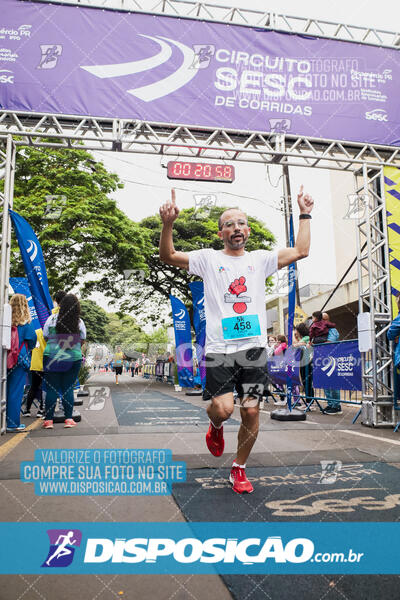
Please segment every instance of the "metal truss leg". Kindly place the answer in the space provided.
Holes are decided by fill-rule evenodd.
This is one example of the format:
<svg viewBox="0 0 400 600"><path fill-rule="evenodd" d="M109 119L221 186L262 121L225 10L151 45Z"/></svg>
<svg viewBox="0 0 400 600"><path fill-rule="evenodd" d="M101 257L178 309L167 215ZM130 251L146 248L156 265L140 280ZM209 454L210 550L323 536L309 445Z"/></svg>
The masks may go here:
<svg viewBox="0 0 400 600"><path fill-rule="evenodd" d="M0 193L0 205L2 213L1 253L0 272L0 337L1 341L0 352L0 431L2 435L6 430L6 406L7 384L7 350L3 345L3 326L4 304L8 302L9 275L10 261L11 229L11 224L9 216L9 208L12 208L15 164L15 145L10 134L6 140L0 140L0 180L4 180L4 191Z"/></svg>
<svg viewBox="0 0 400 600"><path fill-rule="evenodd" d="M360 170L356 172L356 191L365 210L357 224L357 254L359 289L359 313L368 312L370 316L370 327L376 333L372 337L371 351L362 353L362 404L372 402L374 414L379 415L367 424L373 426L394 425L392 362L391 350L386 334L392 319L387 226L383 168L369 166L365 163ZM379 406L379 410L374 410Z"/></svg>

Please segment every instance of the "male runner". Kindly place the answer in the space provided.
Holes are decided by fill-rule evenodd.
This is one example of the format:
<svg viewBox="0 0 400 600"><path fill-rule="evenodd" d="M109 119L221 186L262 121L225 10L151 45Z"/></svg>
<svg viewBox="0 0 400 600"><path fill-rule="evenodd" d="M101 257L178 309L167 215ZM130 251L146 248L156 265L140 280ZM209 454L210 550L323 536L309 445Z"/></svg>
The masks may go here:
<svg viewBox="0 0 400 600"><path fill-rule="evenodd" d="M313 200L309 195L304 194L302 185L298 197L298 204L300 209L299 228L295 246L277 251L261 250L246 252L245 247L250 231L245 213L237 208L228 209L219 217L218 234L224 245L223 250L203 249L186 253L175 250L173 243L173 224L180 212L175 202L175 189L171 193L171 201L161 205L160 214L163 225L160 240L160 258L163 262L186 269L191 274L200 276L204 282L204 290L206 321L206 381L203 397L211 402L207 409L210 423L206 438L207 447L214 456L221 456L224 449L223 424L231 415L234 409L233 388L237 390L240 402L241 425L239 429L237 452L229 478L235 493L252 492L253 488L245 473L246 462L257 437L259 424L259 402L262 398L264 386L266 358L265 342L266 338L266 312L265 279L279 269L308 256L310 244L310 223Z"/></svg>

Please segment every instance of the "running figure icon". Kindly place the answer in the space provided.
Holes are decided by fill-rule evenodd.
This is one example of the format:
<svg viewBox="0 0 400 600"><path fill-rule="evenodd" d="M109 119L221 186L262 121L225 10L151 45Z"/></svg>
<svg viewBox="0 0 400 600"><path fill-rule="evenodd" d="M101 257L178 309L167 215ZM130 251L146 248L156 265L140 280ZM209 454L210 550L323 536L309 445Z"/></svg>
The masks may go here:
<svg viewBox="0 0 400 600"><path fill-rule="evenodd" d="M69 531L68 534L62 535L59 536L55 543L57 547L54 553L48 559L45 564L50 567L50 562L55 558L60 558L67 555L72 554L72 550L66 546L72 545L77 543L77 540L73 539L74 533L73 531Z"/></svg>

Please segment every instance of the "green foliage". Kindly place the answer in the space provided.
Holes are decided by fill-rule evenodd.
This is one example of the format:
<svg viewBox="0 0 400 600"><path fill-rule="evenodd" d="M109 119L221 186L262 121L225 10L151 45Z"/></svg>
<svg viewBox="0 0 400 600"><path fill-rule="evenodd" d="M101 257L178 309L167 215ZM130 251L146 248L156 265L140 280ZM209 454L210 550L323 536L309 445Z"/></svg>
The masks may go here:
<svg viewBox="0 0 400 600"><path fill-rule="evenodd" d="M87 363L82 363L82 364L79 371L78 378L80 385L83 386L88 380L90 376L90 367L85 364Z"/></svg>
<svg viewBox="0 0 400 600"><path fill-rule="evenodd" d="M130 356L139 353L151 354L152 356L165 353L168 340L167 331L165 327L161 327L149 334L143 331L133 318L129 315L124 314L108 313L108 322L106 326L106 335L107 343L114 353L116 346L120 345L123 352Z"/></svg>
<svg viewBox="0 0 400 600"><path fill-rule="evenodd" d="M132 316L124 314L108 313L107 315L106 332L106 339L107 343L111 348L114 353L116 346L120 345L122 349L134 346L143 332Z"/></svg>
<svg viewBox="0 0 400 600"><path fill-rule="evenodd" d="M83 300L80 302L81 308L81 317L85 324L87 332L87 342L92 342L105 343L107 338L107 331L106 327L108 322L108 316L105 310L100 307L93 300Z"/></svg>
<svg viewBox="0 0 400 600"><path fill-rule="evenodd" d="M167 327L160 327L154 331L150 334L143 332L142 336L137 341L136 347L139 352L144 353L148 355L153 357L165 354L168 342Z"/></svg>
<svg viewBox="0 0 400 600"><path fill-rule="evenodd" d="M139 224L142 231L147 232L150 238L151 250L147 256L147 272L144 283L137 285L131 285L129 297L120 305L123 310L138 310L139 306L153 307L151 316L154 323L159 317L159 305L168 302L171 293L179 297L190 309L191 303L191 296L188 284L195 279L182 269L164 264L159 260L158 250L162 224L159 215L143 219ZM195 209L182 209L174 225L174 245L177 250L185 252L205 248L222 249L223 245L217 234L218 230L218 218L228 207L213 207L207 217L199 218L195 213ZM273 234L264 226L262 222L253 217L249 217L248 221L251 228L251 234L245 248L249 251L260 249L270 250L275 242ZM268 278L266 285L268 289L271 285L272 279Z"/></svg>
<svg viewBox="0 0 400 600"><path fill-rule="evenodd" d="M27 219L38 237L42 246L48 275L50 290L64 289L69 290L78 285L83 296L95 291L100 291L115 299L119 296L124 270L145 268L149 244L147 233L125 215L107 195L122 187L117 175L107 171L103 164L95 161L89 152L82 149L66 150L43 148L19 147L17 154L15 178L14 210ZM58 218L50 218L46 213L48 195L65 196L66 202ZM13 237L11 275L23 275L23 269L15 239Z"/></svg>

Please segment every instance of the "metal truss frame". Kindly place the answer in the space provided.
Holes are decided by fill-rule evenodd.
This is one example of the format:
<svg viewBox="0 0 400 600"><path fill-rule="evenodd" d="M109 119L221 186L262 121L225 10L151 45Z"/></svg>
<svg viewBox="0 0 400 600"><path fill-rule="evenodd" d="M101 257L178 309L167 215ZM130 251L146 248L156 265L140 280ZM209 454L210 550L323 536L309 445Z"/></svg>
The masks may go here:
<svg viewBox="0 0 400 600"><path fill-rule="evenodd" d="M4 319L4 306L8 301L10 255L11 241L11 224L9 216L9 208L12 208L16 151L16 147L10 134L6 139L0 140L0 206L2 214L1 250L0 283L0 433L3 434L6 430L6 408L7 374L7 350L3 345Z"/></svg>
<svg viewBox="0 0 400 600"><path fill-rule="evenodd" d="M282 134L193 127L177 124L153 123L143 121L109 120L86 117L60 116L4 111L0 116L0 138L6 135L14 140L15 145L28 145L38 147L79 148L83 146L88 150L103 150L182 157L279 164L286 168L290 165L351 171L355 177L357 194L368 198L365 215L358 225L359 312L370 311L371 323L375 331L375 341L370 355L363 355L363 399L392 409L393 399L392 354L385 334L392 319L388 247L383 177L383 166L388 165L400 167L400 148L316 139Z"/></svg>
<svg viewBox="0 0 400 600"><path fill-rule="evenodd" d="M7 297L9 254L9 229L4 229L6 207L12 202L13 168L16 144L40 147L84 148L88 150L104 150L188 158L238 161L320 168L354 172L357 191L368 197L365 218L358 224L359 312L369 311L376 335L372 350L372 360L368 361L368 356L363 356L363 398L377 404L392 406L392 360L386 332L391 320L389 265L383 178L383 165L400 166L400 148L371 144L367 144L290 135L279 132L242 131L224 128L210 128L187 124L159 123L141 120L108 119L97 117L2 111L0 115L0 143L7 143L7 153L0 149L0 165L5 164L6 184L3 198L3 226L2 247L7 242L2 258L0 309ZM400 49L400 33L300 17L292 17L267 11L223 7L217 4L192 0L155 0L152 8L143 8L143 0L57 0L57 4L70 4L210 21L302 34ZM366 242L366 250L361 250Z"/></svg>
<svg viewBox="0 0 400 600"><path fill-rule="evenodd" d="M365 27L306 17L292 16L270 11L263 11L246 8L228 7L213 3L194 0L153 0L151 7L149 9L150 0L33 0L41 2L56 4L64 4L94 7L105 9L169 16L199 20L204 20L285 32L303 34L325 38L395 48L400 48L400 33L370 27Z"/></svg>
<svg viewBox="0 0 400 600"><path fill-rule="evenodd" d="M387 222L383 167L369 167L365 164L355 173L356 193L363 200L364 214L357 224L358 235L357 246L359 298L359 313L367 310L370 314L370 327L375 332L371 353L363 353L363 401L371 401L379 407L376 425L394 425L393 392L393 364L391 347L386 334L392 320L392 311L390 277L390 265L388 245Z"/></svg>
<svg viewBox="0 0 400 600"><path fill-rule="evenodd" d="M17 145L28 145L40 147L54 147L77 148L83 144L87 150L107 150L133 153L154 154L176 157L214 159L325 168L335 170L352 171L364 164L375 166L400 166L400 148L388 146L287 135L276 132L245 131L223 128L210 128L193 125L162 123L138 120L107 119L83 116L55 115L9 111L0 111L0 135L12 134Z"/></svg>

